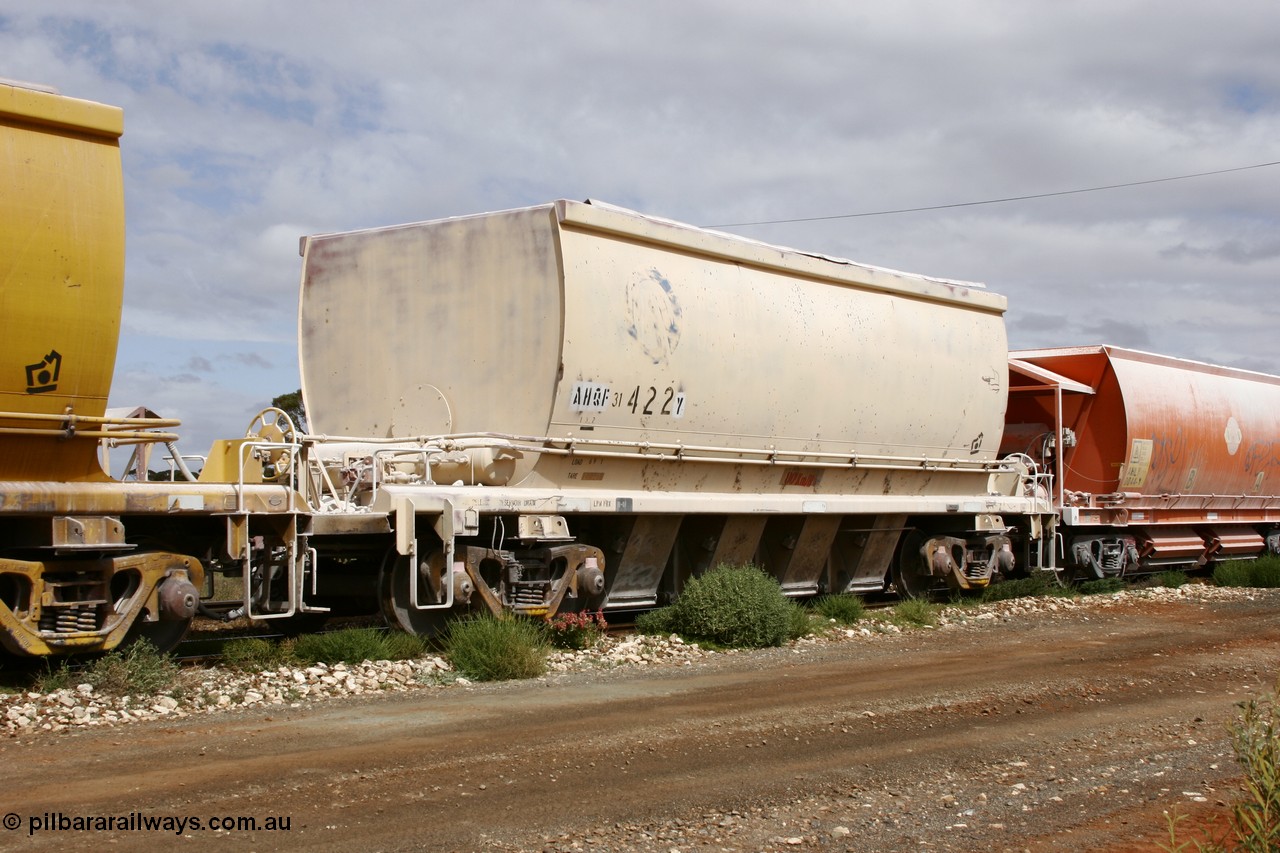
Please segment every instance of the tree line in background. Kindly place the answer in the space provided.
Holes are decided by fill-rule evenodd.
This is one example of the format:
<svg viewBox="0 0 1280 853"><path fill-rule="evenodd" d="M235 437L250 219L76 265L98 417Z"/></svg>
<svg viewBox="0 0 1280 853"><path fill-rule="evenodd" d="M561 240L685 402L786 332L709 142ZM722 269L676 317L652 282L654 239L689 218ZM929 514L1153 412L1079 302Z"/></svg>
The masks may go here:
<svg viewBox="0 0 1280 853"><path fill-rule="evenodd" d="M287 413L297 429L303 433L308 432L307 416L300 388L298 390L277 396L272 399L271 405Z"/></svg>

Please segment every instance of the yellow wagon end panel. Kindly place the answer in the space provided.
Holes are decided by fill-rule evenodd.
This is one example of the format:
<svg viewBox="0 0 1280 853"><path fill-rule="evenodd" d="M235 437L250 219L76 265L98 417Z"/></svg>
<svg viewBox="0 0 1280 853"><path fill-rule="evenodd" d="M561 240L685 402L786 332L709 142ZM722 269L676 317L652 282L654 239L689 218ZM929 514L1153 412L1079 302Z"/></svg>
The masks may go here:
<svg viewBox="0 0 1280 853"><path fill-rule="evenodd" d="M66 415L101 419L105 411L118 344L124 273L124 223L122 176L118 140L122 131L122 113L118 108L0 83L0 166L5 193L0 194L0 411L0 433L14 437L0 456L0 480L51 479L68 481L106 478L97 460L97 439L86 435L68 438Z"/></svg>

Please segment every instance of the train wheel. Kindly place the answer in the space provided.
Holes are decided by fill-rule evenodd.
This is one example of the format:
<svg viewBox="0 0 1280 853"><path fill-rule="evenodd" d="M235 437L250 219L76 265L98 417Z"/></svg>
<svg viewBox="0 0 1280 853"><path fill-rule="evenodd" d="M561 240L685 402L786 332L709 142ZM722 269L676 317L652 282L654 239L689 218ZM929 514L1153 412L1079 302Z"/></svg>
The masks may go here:
<svg viewBox="0 0 1280 853"><path fill-rule="evenodd" d="M937 581L932 575L921 553L921 548L925 541L922 532L913 529L906 533L900 545L898 556L894 569L894 582L899 594L908 598L927 598L937 586Z"/></svg>
<svg viewBox="0 0 1280 853"><path fill-rule="evenodd" d="M409 573L411 569L411 558L398 554L392 549L384 560L379 581L379 604L387 625L410 633L428 637L438 636L444 632L449 620L448 611L442 609L420 610L413 607L410 598Z"/></svg>
<svg viewBox="0 0 1280 853"><path fill-rule="evenodd" d="M176 619L151 622L137 620L130 629L121 645L125 647L140 640L146 640L162 654L166 654L174 650L185 637L191 627L192 619Z"/></svg>

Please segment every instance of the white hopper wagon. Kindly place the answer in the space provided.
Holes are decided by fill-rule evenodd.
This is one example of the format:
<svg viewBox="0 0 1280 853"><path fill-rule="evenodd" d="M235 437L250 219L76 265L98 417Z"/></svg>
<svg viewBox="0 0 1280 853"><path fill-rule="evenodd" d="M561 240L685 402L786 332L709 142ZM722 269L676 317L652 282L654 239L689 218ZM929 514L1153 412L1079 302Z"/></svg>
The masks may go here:
<svg viewBox="0 0 1280 853"><path fill-rule="evenodd" d="M891 579L913 594L944 580L956 588L982 587L998 572L1052 565L1052 511L1024 460L998 460L1007 394L1005 299L976 285L911 275L786 249L589 202L559 201L525 209L305 238L299 321L302 385L310 427L297 473L314 512L310 534L321 597L370 587L369 573L380 573L379 600L389 620L410 630L431 631L450 612L480 607L547 616L560 610L649 608L677 594L688 577L720 563L756 563L793 595L881 590Z"/></svg>

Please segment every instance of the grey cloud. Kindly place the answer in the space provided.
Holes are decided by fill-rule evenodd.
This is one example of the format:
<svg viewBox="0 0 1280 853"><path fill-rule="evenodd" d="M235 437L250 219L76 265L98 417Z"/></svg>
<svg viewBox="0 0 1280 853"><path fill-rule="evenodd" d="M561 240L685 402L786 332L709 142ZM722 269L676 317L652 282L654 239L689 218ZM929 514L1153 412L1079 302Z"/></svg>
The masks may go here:
<svg viewBox="0 0 1280 853"><path fill-rule="evenodd" d="M266 342L289 342L296 333L297 236L589 196L696 223L787 219L945 204L1097 186L1272 161L1280 131L1280 65L1273 59L1280 9L1272 0L1211 4L1087 0L1070 4L1026 4L1015 0L849 4L796 0L785 8L759 0L631 3L517 2L434 4L393 0L363 9L333 0L166 5L154 0L122 4L66 0L5 11L0 43L7 75L51 83L66 93L124 106L128 273L124 327L169 335L182 353L169 359L193 375L234 363L261 388L297 388L296 363L260 355ZM749 236L904 270L984 282L1009 298L1009 341L1022 347L1108 341L1216 361L1249 360L1280 371L1269 331L1214 307L1269 304L1280 273L1278 169L991 206L734 229ZM184 417L235 435L256 393L213 386L180 401ZM224 362L202 344L229 341L241 355Z"/></svg>
<svg viewBox="0 0 1280 853"><path fill-rule="evenodd" d="M229 357L232 362L243 366L267 370L273 367L272 363L260 354L252 352L247 352L243 353L237 353Z"/></svg>
<svg viewBox="0 0 1280 853"><path fill-rule="evenodd" d="M1221 260L1233 265L1247 265L1280 258L1280 239L1274 239L1257 243L1251 243L1233 239L1211 246L1194 246L1183 243L1160 252L1163 257L1173 260L1184 258L1209 259Z"/></svg>
<svg viewBox="0 0 1280 853"><path fill-rule="evenodd" d="M1152 338L1148 329L1135 323L1109 319L1098 319L1094 326L1099 336L1098 343L1106 343L1128 348L1146 350L1152 349Z"/></svg>
<svg viewBox="0 0 1280 853"><path fill-rule="evenodd" d="M1017 326L1022 330L1031 332L1050 331L1056 331L1062 329L1065 324L1061 316L1025 311L1016 316Z"/></svg>

